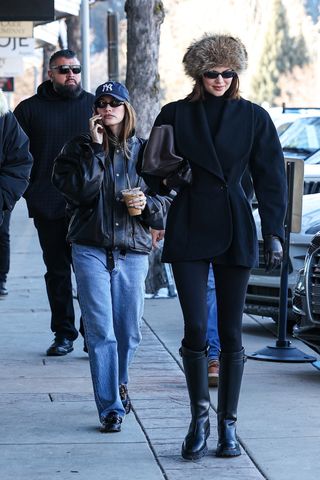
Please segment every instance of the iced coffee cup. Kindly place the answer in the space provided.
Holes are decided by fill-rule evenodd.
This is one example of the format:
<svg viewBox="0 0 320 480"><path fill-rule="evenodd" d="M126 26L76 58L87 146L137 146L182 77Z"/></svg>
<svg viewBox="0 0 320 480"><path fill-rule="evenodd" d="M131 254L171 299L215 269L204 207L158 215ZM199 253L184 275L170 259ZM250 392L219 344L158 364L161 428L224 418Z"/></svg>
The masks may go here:
<svg viewBox="0 0 320 480"><path fill-rule="evenodd" d="M125 203L128 209L128 212L130 216L134 216L142 214L141 213L141 209L136 208L129 205L128 204L130 200L135 198L139 196L140 190L141 192L140 187L134 187L136 188L126 189L121 191Z"/></svg>

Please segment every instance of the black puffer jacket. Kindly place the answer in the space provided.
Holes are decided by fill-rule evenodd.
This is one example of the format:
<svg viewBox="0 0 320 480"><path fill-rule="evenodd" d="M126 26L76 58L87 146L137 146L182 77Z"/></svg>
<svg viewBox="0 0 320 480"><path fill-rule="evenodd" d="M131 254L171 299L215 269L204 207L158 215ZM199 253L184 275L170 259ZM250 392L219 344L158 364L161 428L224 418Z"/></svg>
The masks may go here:
<svg viewBox="0 0 320 480"><path fill-rule="evenodd" d="M71 217L67 239L71 242L108 248L114 248L142 253L148 253L151 249L151 237L148 228L164 229L166 213L170 202L169 197L161 197L153 194L136 171L138 157L143 141L134 136L129 139L128 143L131 154L128 161L120 149L115 149L113 159L106 157L101 145L93 143L89 135L81 135L66 144L55 161L53 172L52 182L66 198ZM140 186L147 198L147 205L141 215L131 218L123 201L121 191L128 187L127 174L132 187Z"/></svg>
<svg viewBox="0 0 320 480"><path fill-rule="evenodd" d="M77 98L65 98L55 92L50 80L44 82L39 86L35 95L21 102L13 112L30 140L30 150L34 158L34 163L31 174L30 185L25 194L30 217L39 217L54 220L64 217L66 204L62 196L52 185L51 178L54 159L59 153L64 144L75 136L89 131L89 119L92 115L94 98L92 94L83 90Z"/></svg>
<svg viewBox="0 0 320 480"><path fill-rule="evenodd" d="M7 210L11 211L17 201L25 191L28 185L30 172L33 160L29 150L29 142L28 138L18 123L13 113L9 111L4 95L0 89L0 226L3 220L3 211Z"/></svg>

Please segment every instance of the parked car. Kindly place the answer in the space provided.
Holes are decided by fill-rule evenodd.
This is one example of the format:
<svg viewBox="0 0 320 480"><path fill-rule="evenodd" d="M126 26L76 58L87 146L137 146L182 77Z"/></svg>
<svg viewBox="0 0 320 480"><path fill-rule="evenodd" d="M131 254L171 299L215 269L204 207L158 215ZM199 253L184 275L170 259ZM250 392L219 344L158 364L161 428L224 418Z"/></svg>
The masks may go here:
<svg viewBox="0 0 320 480"><path fill-rule="evenodd" d="M261 234L259 211L255 210L253 214L258 233L259 249L259 266L253 269L251 273L247 290L244 313L270 317L276 322L278 318L280 286L280 268L268 273L265 270L265 266L263 252L263 242ZM292 300L294 291L299 273L304 264L305 256L311 240L315 233L320 230L320 193L303 196L302 228L300 233L291 233L290 238L290 249L289 254L290 258L288 282L288 323L294 324L296 320L292 308Z"/></svg>
<svg viewBox="0 0 320 480"><path fill-rule="evenodd" d="M279 137L280 141L285 156L289 158L301 158L305 161L315 153L320 150L320 116L306 116L308 117L297 118Z"/></svg>
<svg viewBox="0 0 320 480"><path fill-rule="evenodd" d="M320 116L320 108L314 108L310 107L302 108L290 107L286 107L284 104L283 107L275 107L269 110L272 119L275 125L279 136L296 120L301 117L316 116Z"/></svg>
<svg viewBox="0 0 320 480"><path fill-rule="evenodd" d="M314 110L318 116L312 115L298 117L294 114L296 118L284 132L278 136L286 159L300 159L304 160L305 166L305 170L304 175L305 179L304 186L304 194L311 194L320 192L320 184L319 179L320 175L320 109ZM252 204L253 208L257 208L257 200L254 194ZM310 168L305 165L319 165L319 166Z"/></svg>
<svg viewBox="0 0 320 480"><path fill-rule="evenodd" d="M320 231L313 236L308 247L303 269L300 270L295 287L293 301L293 311L296 317L297 322L293 329L293 335L306 344L319 354L320 352Z"/></svg>

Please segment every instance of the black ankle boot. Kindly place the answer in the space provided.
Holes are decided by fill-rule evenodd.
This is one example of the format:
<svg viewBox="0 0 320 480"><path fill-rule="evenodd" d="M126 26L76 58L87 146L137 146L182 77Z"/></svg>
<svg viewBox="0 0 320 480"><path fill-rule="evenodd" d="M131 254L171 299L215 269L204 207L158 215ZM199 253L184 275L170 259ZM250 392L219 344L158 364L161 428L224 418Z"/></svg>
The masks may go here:
<svg viewBox="0 0 320 480"><path fill-rule="evenodd" d="M189 394L192 418L187 435L182 446L182 457L189 460L196 460L204 456L208 450L206 441L210 432L209 415L210 399L208 385L208 368L207 351L198 352L192 351L183 346L180 349L180 354L183 360L184 370Z"/></svg>
<svg viewBox="0 0 320 480"><path fill-rule="evenodd" d="M240 447L236 437L236 431L237 409L245 360L244 349L239 352L233 353L222 353L220 356L220 367L218 393L218 407L217 411L218 423L218 443L216 452L216 456L221 457L231 457L241 455Z"/></svg>

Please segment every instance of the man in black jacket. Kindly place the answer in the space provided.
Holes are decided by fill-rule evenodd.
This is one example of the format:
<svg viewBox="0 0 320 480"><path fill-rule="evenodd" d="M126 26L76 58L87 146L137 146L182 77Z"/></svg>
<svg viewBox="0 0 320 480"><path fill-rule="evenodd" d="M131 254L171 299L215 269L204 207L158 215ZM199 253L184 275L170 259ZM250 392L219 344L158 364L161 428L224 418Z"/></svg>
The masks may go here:
<svg viewBox="0 0 320 480"><path fill-rule="evenodd" d="M16 202L21 196L27 188L32 164L32 157L29 151L29 142L28 138L21 128L12 112L10 112L4 95L0 88L0 296L5 296L8 292L6 286L7 275L9 270L10 255L9 232L9 225L11 212Z"/></svg>
<svg viewBox="0 0 320 480"><path fill-rule="evenodd" d="M58 356L65 355L73 350L73 341L77 338L78 334L75 323L72 293L70 248L66 241L67 229L67 222L65 212L65 201L60 193L51 183L51 178L54 159L58 154L65 143L76 135L88 131L89 119L92 115L93 95L83 90L81 86L81 66L73 51L69 50L60 50L52 55L49 64L49 79L39 86L35 95L19 104L14 112L18 120L30 139L30 149L34 159L34 164L31 175L31 183L25 195L29 212L29 216L33 218L38 234L47 271L45 277L47 292L51 310L51 329L55 336L54 341L47 351L47 356Z"/></svg>

